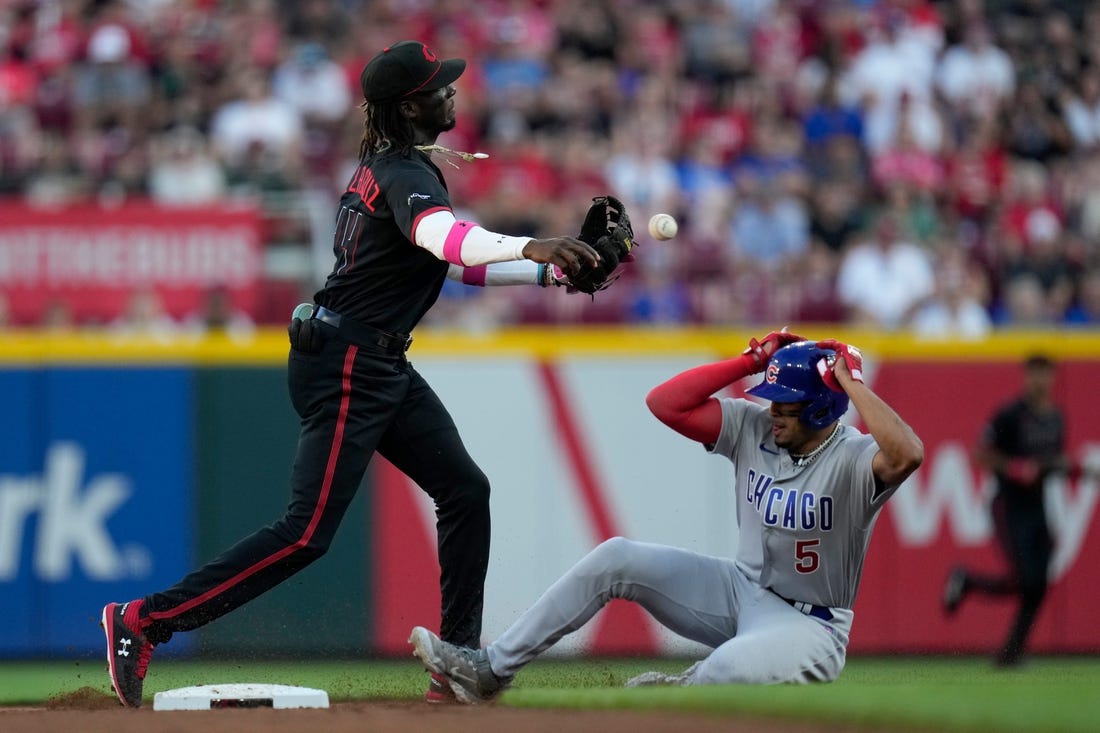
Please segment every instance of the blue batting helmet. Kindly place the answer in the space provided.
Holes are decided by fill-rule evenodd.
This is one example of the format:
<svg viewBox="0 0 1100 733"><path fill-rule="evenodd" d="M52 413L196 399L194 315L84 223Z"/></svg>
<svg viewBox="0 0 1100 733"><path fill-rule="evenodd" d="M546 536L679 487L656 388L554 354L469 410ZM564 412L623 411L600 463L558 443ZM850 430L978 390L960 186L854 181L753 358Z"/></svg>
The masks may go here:
<svg viewBox="0 0 1100 733"><path fill-rule="evenodd" d="M847 394L835 391L826 386L818 371L817 364L822 359L835 357L835 351L817 347L814 341L801 341L782 347L772 355L766 368L764 381L746 391L750 394L776 403L810 402L800 416L800 421L811 429L820 429L840 418L848 410L849 400Z"/></svg>

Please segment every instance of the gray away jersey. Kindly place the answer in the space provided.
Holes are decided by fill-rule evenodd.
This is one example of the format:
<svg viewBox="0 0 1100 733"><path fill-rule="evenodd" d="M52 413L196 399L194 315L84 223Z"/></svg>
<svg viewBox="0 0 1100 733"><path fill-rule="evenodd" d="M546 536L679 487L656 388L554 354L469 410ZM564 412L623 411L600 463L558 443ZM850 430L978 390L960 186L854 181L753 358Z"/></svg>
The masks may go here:
<svg viewBox="0 0 1100 733"><path fill-rule="evenodd" d="M768 409L744 399L722 398L722 431L710 452L728 457L735 466L736 509L739 532L737 563L748 576L787 599L836 608L853 607L872 530L878 512L898 486L889 486L875 497L875 481L871 463L879 448L872 437L846 425L834 439L809 465L798 467L786 451L775 446Z"/></svg>

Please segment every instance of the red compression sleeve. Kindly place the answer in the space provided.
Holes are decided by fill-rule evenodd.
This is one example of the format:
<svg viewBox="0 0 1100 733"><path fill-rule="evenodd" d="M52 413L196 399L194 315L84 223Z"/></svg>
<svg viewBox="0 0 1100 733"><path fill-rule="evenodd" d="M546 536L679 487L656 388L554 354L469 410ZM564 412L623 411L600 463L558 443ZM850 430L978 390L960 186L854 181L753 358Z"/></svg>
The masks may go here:
<svg viewBox="0 0 1100 733"><path fill-rule="evenodd" d="M757 371L753 356L745 354L735 358L696 367L682 373L653 388L647 396L646 403L653 414L672 429L693 440L703 443L714 443L719 436L722 420L720 404L711 395L734 382Z"/></svg>

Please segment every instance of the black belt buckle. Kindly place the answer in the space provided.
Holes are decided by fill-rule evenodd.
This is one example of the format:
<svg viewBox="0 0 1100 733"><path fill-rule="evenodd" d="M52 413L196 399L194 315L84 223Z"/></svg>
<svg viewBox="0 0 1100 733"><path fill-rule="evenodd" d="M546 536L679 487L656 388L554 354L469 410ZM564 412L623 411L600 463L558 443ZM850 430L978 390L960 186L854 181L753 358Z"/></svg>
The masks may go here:
<svg viewBox="0 0 1100 733"><path fill-rule="evenodd" d="M378 346L388 350L395 350L399 347L402 352L407 352L414 338L410 335L406 336L403 341L400 335L381 332L380 331L376 342Z"/></svg>
<svg viewBox="0 0 1100 733"><path fill-rule="evenodd" d="M329 325L344 333L345 337L364 344L371 343L390 351L395 351L399 349L403 353L409 349L413 340L412 335L393 334L374 327L351 320L322 306L315 306L312 317Z"/></svg>

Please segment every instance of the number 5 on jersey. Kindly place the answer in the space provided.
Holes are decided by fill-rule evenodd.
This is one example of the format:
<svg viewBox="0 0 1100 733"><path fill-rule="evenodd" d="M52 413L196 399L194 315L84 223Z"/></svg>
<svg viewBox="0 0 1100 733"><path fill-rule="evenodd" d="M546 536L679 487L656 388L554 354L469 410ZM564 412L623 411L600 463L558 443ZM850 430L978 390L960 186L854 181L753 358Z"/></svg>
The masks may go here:
<svg viewBox="0 0 1100 733"><path fill-rule="evenodd" d="M818 553L815 549L820 543L820 539L813 539L809 540L802 540L796 541L795 552L797 560L795 564L796 571L803 574L808 574L817 570L820 563L820 557Z"/></svg>

